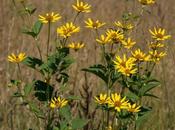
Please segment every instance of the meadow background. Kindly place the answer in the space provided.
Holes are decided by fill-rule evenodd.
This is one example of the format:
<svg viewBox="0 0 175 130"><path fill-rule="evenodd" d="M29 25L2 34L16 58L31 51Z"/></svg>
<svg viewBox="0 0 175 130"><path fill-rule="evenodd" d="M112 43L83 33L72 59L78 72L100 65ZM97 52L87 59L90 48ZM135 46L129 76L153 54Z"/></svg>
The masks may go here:
<svg viewBox="0 0 175 130"><path fill-rule="evenodd" d="M7 61L8 54L24 51L27 55L34 56L38 55L37 49L35 48L33 39L26 35L21 33L22 26L26 24L31 24L38 19L38 15L51 11L58 12L63 16L60 23L58 22L52 26L52 38L56 35L55 31L58 26L67 21L73 20L75 13L71 6L74 2L74 0L30 0L29 3L32 3L37 9L35 14L28 20L26 20L26 16L21 14L19 12L22 7L16 0L0 0L0 130L10 130L10 125L14 125L14 130L24 130L31 127L37 130L41 122L36 122L34 116L28 112L28 110L22 107L15 107L14 101L10 96L14 93L13 88L9 88L7 84L9 83L10 79L15 77L17 73L17 67ZM157 0L156 4L148 8L151 14L144 12L137 29L134 30L133 36L137 42L138 46L143 49L146 48L145 42L149 40L150 35L147 29L156 26L165 28L172 37L168 45L167 55L156 68L154 73L163 84L154 91L159 98L153 101L149 98L144 102L153 106L153 112L143 127L143 130L175 130L175 64L175 47L174 43L175 29L175 0ZM86 82L88 83L89 91L92 91L92 95L95 95L100 89L100 84L98 79L91 75L88 75L88 79L85 83L84 73L80 69L86 67L95 63L94 57L95 51L93 44L95 43L93 31L83 28L80 33L76 35L76 39L81 39L86 43L86 47L77 52L71 52L78 61L71 67L70 74L70 87L75 88L75 94L79 96L79 90L81 91L82 87ZM88 14L81 14L75 23L78 25L84 26L84 22L88 17L95 18L107 23L106 28L116 20L120 20L124 11L138 12L140 6L137 0L85 0L92 5L92 12ZM34 71L23 66L22 69L22 73L26 81L30 81L33 78L39 76L34 73ZM40 36L40 44L42 44L42 50L44 53L47 38L46 33L48 27L44 27ZM95 59L99 60L98 54ZM54 40L50 42L54 45ZM15 122L12 123L12 117Z"/></svg>

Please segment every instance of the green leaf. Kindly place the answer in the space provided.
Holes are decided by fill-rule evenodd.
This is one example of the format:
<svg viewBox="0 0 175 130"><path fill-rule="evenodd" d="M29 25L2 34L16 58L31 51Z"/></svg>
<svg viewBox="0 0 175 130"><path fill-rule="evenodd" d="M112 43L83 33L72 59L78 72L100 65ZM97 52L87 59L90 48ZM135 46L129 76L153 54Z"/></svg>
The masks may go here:
<svg viewBox="0 0 175 130"><path fill-rule="evenodd" d="M54 130L59 130L59 128L54 126L53 129Z"/></svg>
<svg viewBox="0 0 175 130"><path fill-rule="evenodd" d="M39 21L36 21L32 29L32 33L33 31L37 36L39 34L42 28L43 24L38 20Z"/></svg>
<svg viewBox="0 0 175 130"><path fill-rule="evenodd" d="M33 83L31 84L26 84L24 87L24 95L27 96L30 94L33 88Z"/></svg>
<svg viewBox="0 0 175 130"><path fill-rule="evenodd" d="M150 93L146 93L146 94L143 95L145 96L152 97L157 99L161 99L159 97L155 95Z"/></svg>
<svg viewBox="0 0 175 130"><path fill-rule="evenodd" d="M130 91L128 92L124 95L128 98L126 99L129 99L134 102L138 101L140 99L139 96L138 96L134 93Z"/></svg>
<svg viewBox="0 0 175 130"><path fill-rule="evenodd" d="M142 107L141 112L140 111L136 120L136 126L139 130L140 126L141 128L142 126L148 119L149 118L151 117L151 111L150 113L151 109L151 108Z"/></svg>
<svg viewBox="0 0 175 130"><path fill-rule="evenodd" d="M75 130L83 128L89 121L86 119L85 119L76 118L72 120L72 129Z"/></svg>
<svg viewBox="0 0 175 130"><path fill-rule="evenodd" d="M37 8L36 8L31 5L27 6L25 10L31 15L34 14Z"/></svg>
<svg viewBox="0 0 175 130"><path fill-rule="evenodd" d="M13 97L23 97L22 93L18 92L15 92L13 95Z"/></svg>
<svg viewBox="0 0 175 130"><path fill-rule="evenodd" d="M121 76L121 73L117 72L119 71L113 70L112 69L110 77L112 82L112 86Z"/></svg>
<svg viewBox="0 0 175 130"><path fill-rule="evenodd" d="M33 57L28 57L24 59L22 63L26 65L31 68L35 69L43 64L43 63L40 59Z"/></svg>
<svg viewBox="0 0 175 130"><path fill-rule="evenodd" d="M56 81L58 81L60 83L64 84L68 82L69 76L67 73L61 72L63 73L60 73L56 79Z"/></svg>
<svg viewBox="0 0 175 130"><path fill-rule="evenodd" d="M96 64L98 65L90 66L92 67L82 69L82 71L90 72L91 73L97 76L102 79L105 83L108 83L107 69L106 67L100 64Z"/></svg>
<svg viewBox="0 0 175 130"><path fill-rule="evenodd" d="M36 21L32 28L24 28L22 31L23 33L31 36L34 38L37 38L38 34L39 34L42 28L43 24L38 20L39 21Z"/></svg>
<svg viewBox="0 0 175 130"><path fill-rule="evenodd" d="M39 106L34 103L29 103L30 110L39 118L43 118L42 119L44 118L44 113L37 107Z"/></svg>
<svg viewBox="0 0 175 130"><path fill-rule="evenodd" d="M57 50L54 54L50 55L45 63L40 66L40 69L43 74L48 73L53 75L54 74L57 72L59 72L59 73L67 69L73 62L72 59L71 61L68 55L69 51L68 50L70 49L64 48L61 49L57 49Z"/></svg>
<svg viewBox="0 0 175 130"><path fill-rule="evenodd" d="M36 80L34 84L35 98L36 96L38 100L41 101L46 101L51 99L53 91L54 90L53 87L42 81L38 80L37 81Z"/></svg>
<svg viewBox="0 0 175 130"><path fill-rule="evenodd" d="M60 113L61 117L63 117L68 121L70 121L72 116L71 115L71 110L69 106L68 105L64 107L62 107L59 111L59 115Z"/></svg>
<svg viewBox="0 0 175 130"><path fill-rule="evenodd" d="M142 96L143 96L148 92L154 88L160 85L160 82L159 81L151 80L152 81L148 81L148 82L143 84L143 85L139 91L139 95Z"/></svg>
<svg viewBox="0 0 175 130"><path fill-rule="evenodd" d="M59 124L60 126L59 130L70 130L68 125L69 125L68 121L63 120L62 122L61 120Z"/></svg>
<svg viewBox="0 0 175 130"><path fill-rule="evenodd" d="M35 33L27 29L23 29L22 32L22 33L32 36L34 39L37 35Z"/></svg>

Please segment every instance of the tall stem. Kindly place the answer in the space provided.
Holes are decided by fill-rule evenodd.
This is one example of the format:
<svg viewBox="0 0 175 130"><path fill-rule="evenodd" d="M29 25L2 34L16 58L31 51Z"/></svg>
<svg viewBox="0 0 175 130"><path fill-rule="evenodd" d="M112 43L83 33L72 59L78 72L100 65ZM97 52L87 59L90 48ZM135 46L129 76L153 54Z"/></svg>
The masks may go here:
<svg viewBox="0 0 175 130"><path fill-rule="evenodd" d="M48 34L47 47L47 56L48 58L49 49L50 37L50 32L51 24L49 20L48 27Z"/></svg>
<svg viewBox="0 0 175 130"><path fill-rule="evenodd" d="M74 18L73 23L74 24L75 23L77 18L80 13L79 11Z"/></svg>
<svg viewBox="0 0 175 130"><path fill-rule="evenodd" d="M41 50L38 44L38 39L34 39L36 40L36 45L41 61L42 59L42 57Z"/></svg>
<svg viewBox="0 0 175 130"><path fill-rule="evenodd" d="M21 77L22 77L21 73L22 75L21 69L19 63L17 63L19 73L18 74L18 78L22 80Z"/></svg>

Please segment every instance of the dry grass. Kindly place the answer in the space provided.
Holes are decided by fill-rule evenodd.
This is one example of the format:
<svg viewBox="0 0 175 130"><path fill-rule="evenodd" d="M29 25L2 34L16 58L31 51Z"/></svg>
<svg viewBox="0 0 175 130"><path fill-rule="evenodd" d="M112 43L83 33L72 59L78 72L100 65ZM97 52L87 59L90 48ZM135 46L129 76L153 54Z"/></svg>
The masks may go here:
<svg viewBox="0 0 175 130"><path fill-rule="evenodd" d="M7 87L7 83L9 82L10 78L14 78L17 72L17 68L11 64L7 62L6 58L9 53L14 52L25 51L29 55L38 55L37 49L33 47L34 42L31 38L21 33L21 25L28 24L32 20L28 21L24 21L24 16L19 15L19 9L22 8L19 4L14 5L12 0L1 0L0 9L0 41L1 45L0 50L0 84L0 129L5 130L10 129L11 121L11 115L15 115L13 120L15 121L14 126L14 130L24 130L31 127L31 126L36 129L40 129L38 123L33 121L35 119L28 112L26 109L17 107L14 106L14 101L9 97L13 94L13 89ZM175 130L175 85L174 87L175 81L175 48L174 44L175 26L175 0L158 0L156 5L150 8L151 14L144 13L141 23L139 25L138 29L135 29L134 36L139 46L144 49L145 47L144 42L147 40L142 38L148 36L148 29L156 25L161 26L167 29L172 36L172 40L169 44L168 52L168 56L158 66L155 71L155 75L157 75L162 82L162 86L155 91L160 98L156 101L152 102L150 99L145 101L146 104L152 104L154 110L151 117L142 129L148 130L148 124L149 126L149 130ZM137 4L137 0L128 0L129 2L124 1L126 0L88 0L91 5L93 5L93 10L92 14L82 15L78 18L77 23L83 24L85 18L92 17L97 18L107 23L111 23L111 21L120 20L123 12L127 10L135 12L138 10ZM92 32L85 29L81 32L85 35L77 35L77 39L78 38L86 42L86 48L75 54L76 59L78 59L77 63L73 65L70 71L72 76L70 80L71 86L75 88L75 93L79 94L79 88L81 90L85 84L84 73L80 71L81 68L86 67L90 65L96 61L90 57L94 57L95 51L93 46L94 38ZM29 2L34 4L37 8L37 12L33 18L33 20L37 19L38 14L44 13L48 11L53 11L60 12L61 16L66 16L61 20L62 22L69 21L75 15L74 13L72 17L72 10L71 5L75 0L30 0ZM88 75L88 86L90 87L88 91L92 91L92 95L101 88L101 84L97 84L97 79L90 75ZM32 70L29 70L23 67L23 76L25 73L26 80L31 80L31 77L37 77ZM46 41L46 37L44 32L47 31L45 27L41 34L41 40L40 44L44 45ZM54 33L55 28L62 23L58 23L52 27ZM42 51L46 50L44 46L42 46ZM56 35L53 33L52 38ZM51 42L54 44L54 41Z"/></svg>

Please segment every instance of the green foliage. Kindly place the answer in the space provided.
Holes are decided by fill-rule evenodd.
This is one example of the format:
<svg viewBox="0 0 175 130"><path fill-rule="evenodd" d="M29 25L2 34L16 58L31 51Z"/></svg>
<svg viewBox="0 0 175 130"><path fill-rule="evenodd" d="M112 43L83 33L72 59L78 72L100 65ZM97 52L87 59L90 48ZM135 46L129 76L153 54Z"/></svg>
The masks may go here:
<svg viewBox="0 0 175 130"><path fill-rule="evenodd" d="M40 118L44 119L44 114L41 109L39 109L37 104L33 103L29 103L30 110L39 118Z"/></svg>
<svg viewBox="0 0 175 130"><path fill-rule="evenodd" d="M10 84L9 82L8 87L15 87L20 85L21 83L21 81L19 80L10 80Z"/></svg>
<svg viewBox="0 0 175 130"><path fill-rule="evenodd" d="M42 64L39 68L41 73L44 74L50 74L52 75L58 72L60 73L67 69L74 61L73 59L68 56L69 52L69 49L68 48L64 48L62 49L57 49L57 51L53 54L48 57L47 61Z"/></svg>
<svg viewBox="0 0 175 130"><path fill-rule="evenodd" d="M38 100L41 101L46 101L51 99L53 92L54 88L48 84L42 81L38 80L37 81L36 80L34 84L35 98L36 96Z"/></svg>
<svg viewBox="0 0 175 130"><path fill-rule="evenodd" d="M22 32L25 34L27 34L27 35L31 36L36 39L38 36L41 30L43 25L40 21L36 21L32 28L31 29L29 28L24 28Z"/></svg>
<svg viewBox="0 0 175 130"><path fill-rule="evenodd" d="M27 59L26 57L24 61L23 59L23 64L24 64L29 67L33 69L36 69L44 63L39 59L34 57L29 57L28 55Z"/></svg>
<svg viewBox="0 0 175 130"><path fill-rule="evenodd" d="M101 64L97 64L99 65L90 66L92 67L81 69L84 71L89 72L99 77L100 78L107 84L108 82L107 70L106 67Z"/></svg>
<svg viewBox="0 0 175 130"><path fill-rule="evenodd" d="M86 119L76 118L72 120L72 130L75 130L83 128L88 122L88 120Z"/></svg>
<svg viewBox="0 0 175 130"><path fill-rule="evenodd" d="M24 87L24 95L27 96L32 92L33 87L33 83L29 84L26 84Z"/></svg>
<svg viewBox="0 0 175 130"><path fill-rule="evenodd" d="M141 127L145 122L149 117L150 119L151 113L151 108L146 107L142 107L142 108L141 112L139 112L137 117L136 120L136 127L140 129Z"/></svg>

